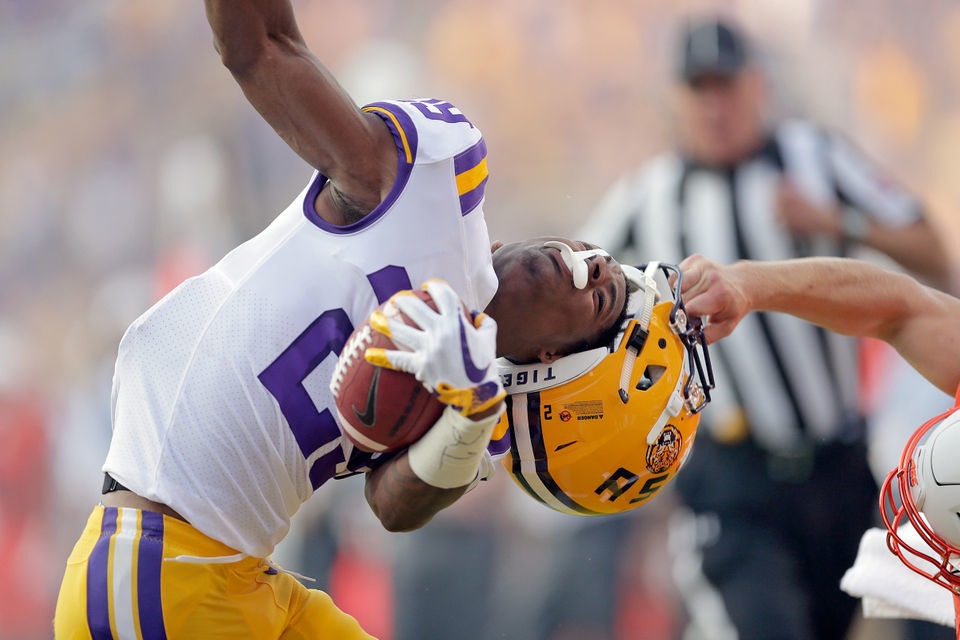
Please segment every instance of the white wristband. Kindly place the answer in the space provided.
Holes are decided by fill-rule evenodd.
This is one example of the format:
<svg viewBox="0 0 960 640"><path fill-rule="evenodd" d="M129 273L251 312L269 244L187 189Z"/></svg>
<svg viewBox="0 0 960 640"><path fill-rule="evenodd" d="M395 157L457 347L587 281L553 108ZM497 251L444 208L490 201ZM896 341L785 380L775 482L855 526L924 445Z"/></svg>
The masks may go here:
<svg viewBox="0 0 960 640"><path fill-rule="evenodd" d="M466 486L476 478L479 466L495 426L499 420L499 413L480 420L473 420L458 413L455 409L448 407L444 411L439 420L417 441L408 448L408 461L413 472L426 483L438 488L448 489Z"/></svg>
<svg viewBox="0 0 960 640"><path fill-rule="evenodd" d="M496 468L495 463L487 448L481 458L477 473L473 480L466 488L465 493L468 493L478 486L480 482L489 480L494 476Z"/></svg>

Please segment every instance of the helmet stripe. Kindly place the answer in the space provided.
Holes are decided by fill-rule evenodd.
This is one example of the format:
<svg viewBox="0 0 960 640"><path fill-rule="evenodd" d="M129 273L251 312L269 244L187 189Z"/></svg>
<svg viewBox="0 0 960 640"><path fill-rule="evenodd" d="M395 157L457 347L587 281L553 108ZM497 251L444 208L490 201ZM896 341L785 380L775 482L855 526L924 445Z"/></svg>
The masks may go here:
<svg viewBox="0 0 960 640"><path fill-rule="evenodd" d="M540 418L540 393L536 392L528 394L517 394L512 397L513 402L509 413L511 418L512 451L514 463L513 471L518 480L522 478L524 487L531 487L528 491L542 502L557 510L582 515L602 515L580 505L558 486L549 471Z"/></svg>
<svg viewBox="0 0 960 640"><path fill-rule="evenodd" d="M508 394L505 399L506 403L506 414L510 444L510 453L512 461L511 472L523 489L532 497L541 503L549 506L533 489L527 481L521 469L521 459L517 444L518 440L514 429L513 408L513 402L514 396Z"/></svg>
<svg viewBox="0 0 960 640"><path fill-rule="evenodd" d="M526 394L517 394L509 397L510 401L508 413L511 432L511 442L513 462L511 473L530 495L550 508L563 512L571 512L565 505L557 500L544 486L535 470L535 458L531 444L528 423L528 414L526 402Z"/></svg>

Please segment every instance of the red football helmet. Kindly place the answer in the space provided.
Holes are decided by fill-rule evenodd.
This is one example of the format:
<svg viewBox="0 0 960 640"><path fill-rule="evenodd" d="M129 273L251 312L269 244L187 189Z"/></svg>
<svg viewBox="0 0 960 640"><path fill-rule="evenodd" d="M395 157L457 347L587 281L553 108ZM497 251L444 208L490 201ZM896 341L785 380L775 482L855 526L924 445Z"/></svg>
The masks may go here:
<svg viewBox="0 0 960 640"><path fill-rule="evenodd" d="M883 484L880 496L880 506L882 517L888 531L887 540L888 548L910 569L950 590L954 596L958 634L960 640L960 391L953 409L926 422L909 439L902 453L898 467L890 472ZM934 554L916 549L905 542L897 532L905 517Z"/></svg>

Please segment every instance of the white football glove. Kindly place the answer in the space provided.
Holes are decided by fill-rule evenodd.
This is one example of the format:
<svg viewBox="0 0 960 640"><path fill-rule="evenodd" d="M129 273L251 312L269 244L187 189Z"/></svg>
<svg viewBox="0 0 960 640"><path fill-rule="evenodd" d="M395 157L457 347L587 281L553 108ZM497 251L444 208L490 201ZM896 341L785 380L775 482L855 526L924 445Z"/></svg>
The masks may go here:
<svg viewBox="0 0 960 640"><path fill-rule="evenodd" d="M429 280L422 286L430 294L439 311L434 310L410 291L401 291L390 298L383 311L375 311L370 318L372 328L388 337L403 350L387 350L380 348L368 348L365 352L365 359L374 365L411 373L442 402L453 407L466 417L493 407L505 397L495 364L497 323L485 314L475 312L472 317L465 314L459 297L448 284L440 280ZM407 326L397 315L401 311L420 327Z"/></svg>

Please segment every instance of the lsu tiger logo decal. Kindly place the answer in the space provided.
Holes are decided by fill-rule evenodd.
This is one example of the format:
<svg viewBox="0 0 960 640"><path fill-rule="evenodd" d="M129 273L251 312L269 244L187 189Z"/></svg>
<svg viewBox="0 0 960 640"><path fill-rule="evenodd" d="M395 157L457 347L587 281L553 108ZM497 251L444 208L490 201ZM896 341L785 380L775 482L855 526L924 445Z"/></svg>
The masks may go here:
<svg viewBox="0 0 960 640"><path fill-rule="evenodd" d="M646 456L646 467L652 473L657 474L665 472L677 461L682 448L682 434L674 425L667 424L654 444L647 447Z"/></svg>

